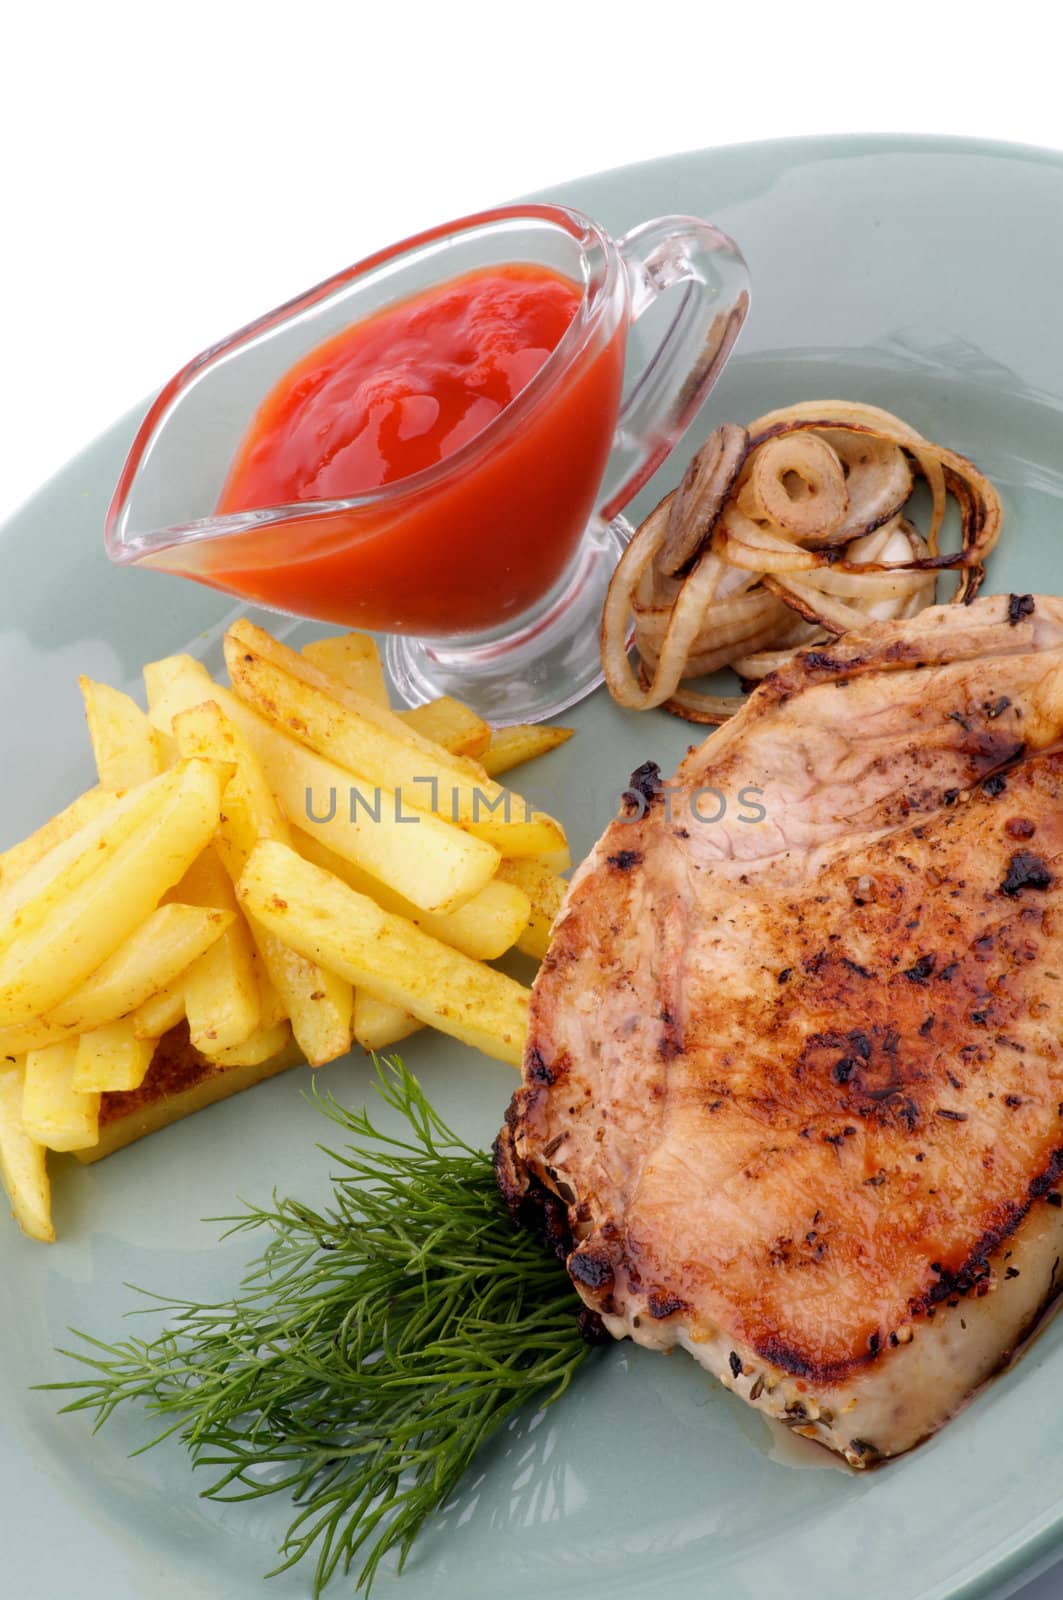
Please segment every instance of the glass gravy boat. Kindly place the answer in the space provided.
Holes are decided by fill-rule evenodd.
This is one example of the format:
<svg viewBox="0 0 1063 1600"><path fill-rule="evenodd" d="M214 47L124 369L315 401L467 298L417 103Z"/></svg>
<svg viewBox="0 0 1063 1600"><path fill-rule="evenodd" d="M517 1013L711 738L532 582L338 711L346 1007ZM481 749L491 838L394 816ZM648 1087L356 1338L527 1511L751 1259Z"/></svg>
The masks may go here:
<svg viewBox="0 0 1063 1600"><path fill-rule="evenodd" d="M576 210L546 204L504 207L440 226L373 255L254 322L196 357L163 388L139 430L108 511L105 540L110 559L182 575L254 603L325 623L386 633L388 670L401 695L412 705L449 692L497 725L545 718L582 698L601 681L598 632L603 596L628 530L613 519L672 450L722 370L748 309L748 275L739 250L724 233L693 217L666 217L643 224L618 241ZM476 269L519 262L561 273L582 290L577 310L560 341L525 387L479 432L443 461L354 497L217 512L229 469L263 399L309 351L381 308ZM652 352L636 361L628 330L670 290L676 306Z"/></svg>

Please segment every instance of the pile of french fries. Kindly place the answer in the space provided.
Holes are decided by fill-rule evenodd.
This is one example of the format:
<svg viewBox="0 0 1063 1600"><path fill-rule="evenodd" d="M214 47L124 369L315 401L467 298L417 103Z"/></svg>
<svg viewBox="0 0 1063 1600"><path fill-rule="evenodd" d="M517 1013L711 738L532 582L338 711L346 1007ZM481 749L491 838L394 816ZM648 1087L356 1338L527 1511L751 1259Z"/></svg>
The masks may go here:
<svg viewBox="0 0 1063 1600"><path fill-rule="evenodd" d="M243 620L228 630L224 651L232 688L221 685L190 655L168 657L144 668L148 710L106 684L80 680L99 782L27 839L0 855L0 1173L18 1223L35 1240L54 1240L46 1153L70 1151L86 1162L303 1058L315 1067L347 1054L353 1041L380 1051L426 1024L518 1065L526 1029L528 989L488 963L513 948L541 958L564 891L569 848L561 825L497 783L497 775L569 738L568 729L527 726L494 731L466 707L449 698L398 713L390 707L378 650L370 636L351 634L321 639L296 652ZM190 1079L174 1073L165 1042L177 1038L196 1065Z"/></svg>

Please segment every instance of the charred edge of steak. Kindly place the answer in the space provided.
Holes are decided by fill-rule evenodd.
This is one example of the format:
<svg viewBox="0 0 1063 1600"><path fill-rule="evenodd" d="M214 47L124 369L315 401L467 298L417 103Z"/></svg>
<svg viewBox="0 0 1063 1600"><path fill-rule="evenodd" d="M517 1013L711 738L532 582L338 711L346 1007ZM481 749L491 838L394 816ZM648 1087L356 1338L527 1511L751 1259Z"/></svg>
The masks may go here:
<svg viewBox="0 0 1063 1600"><path fill-rule="evenodd" d="M662 791L664 787L659 766L656 762L646 761L631 773L625 796L632 797L635 803L627 809L641 816Z"/></svg>
<svg viewBox="0 0 1063 1600"><path fill-rule="evenodd" d="M970 1296L981 1297L989 1290L992 1274L992 1259L1019 1227L1035 1202L1046 1199L1063 1175L1063 1146L1054 1150L1045 1169L1030 1181L1024 1201L1009 1204L998 1226L985 1232L974 1244L964 1260L952 1268L936 1262L931 1265L935 1280L925 1293L909 1302L910 1317L933 1315L943 1303L957 1301ZM794 1377L805 1379L822 1386L843 1381L884 1354L886 1347L880 1342L855 1356L825 1362L771 1335L762 1340L750 1339L758 1355ZM1032 1326L1063 1289L1063 1280L1055 1273L1047 1294L1031 1325Z"/></svg>
<svg viewBox="0 0 1063 1600"><path fill-rule="evenodd" d="M595 1293L609 1292L615 1281L615 1268L611 1257L608 1253L592 1248L586 1249L576 1249L569 1258L568 1267L570 1275L575 1282Z"/></svg>
<svg viewBox="0 0 1063 1600"><path fill-rule="evenodd" d="M571 1064L567 1051L562 1051L552 1061L548 1061L537 1046L530 1045L526 1051L525 1064L526 1077L530 1083L538 1086L553 1087L568 1071Z"/></svg>
<svg viewBox="0 0 1063 1600"><path fill-rule="evenodd" d="M595 1346L609 1344L614 1342L599 1313L582 1303L577 1319L578 1331L587 1345Z"/></svg>
<svg viewBox="0 0 1063 1600"><path fill-rule="evenodd" d="M529 1172L518 1156L515 1147L515 1130L521 1118L522 1090L517 1090L507 1109L504 1125L492 1147L495 1178L508 1212L515 1226L526 1230L563 1263L567 1263L574 1243L568 1221L566 1206L541 1180ZM599 1313L574 1297L574 1309L580 1334L588 1344L594 1345L612 1342Z"/></svg>

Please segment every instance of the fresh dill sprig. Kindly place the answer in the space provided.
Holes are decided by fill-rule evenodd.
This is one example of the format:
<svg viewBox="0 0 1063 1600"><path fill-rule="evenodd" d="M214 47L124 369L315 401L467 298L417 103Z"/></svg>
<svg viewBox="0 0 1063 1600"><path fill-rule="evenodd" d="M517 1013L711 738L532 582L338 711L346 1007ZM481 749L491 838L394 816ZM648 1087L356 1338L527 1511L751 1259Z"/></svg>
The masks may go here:
<svg viewBox="0 0 1063 1600"><path fill-rule="evenodd" d="M156 1338L107 1343L71 1329L89 1350L60 1352L93 1370L91 1377L40 1387L81 1391L63 1410L95 1412L98 1429L119 1405L137 1401L168 1424L145 1449L178 1432L196 1465L217 1470L204 1496L234 1502L287 1491L297 1508L280 1550L279 1573L315 1551L314 1594L361 1556L358 1585L369 1587L383 1555L397 1546L400 1570L422 1524L451 1493L482 1443L528 1402L541 1405L560 1397L589 1350L577 1329L577 1303L564 1268L531 1234L514 1228L497 1188L489 1155L465 1144L433 1111L416 1079L398 1061L377 1063L379 1093L408 1121L408 1139L383 1135L364 1111L352 1112L314 1091L319 1109L355 1141L343 1153L321 1147L340 1166L331 1207L321 1214L290 1198L228 1218L229 1233L267 1228L272 1237L230 1301L211 1305L145 1293L169 1324Z"/></svg>

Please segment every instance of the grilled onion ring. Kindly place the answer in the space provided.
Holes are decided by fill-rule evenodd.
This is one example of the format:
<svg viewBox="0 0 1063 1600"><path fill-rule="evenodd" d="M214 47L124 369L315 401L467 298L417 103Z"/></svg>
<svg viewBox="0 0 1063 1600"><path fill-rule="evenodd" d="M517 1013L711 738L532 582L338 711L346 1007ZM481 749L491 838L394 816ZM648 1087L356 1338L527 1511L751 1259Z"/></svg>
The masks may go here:
<svg viewBox="0 0 1063 1600"><path fill-rule="evenodd" d="M644 520L617 565L602 614L601 645L606 682L619 704L640 710L659 705L694 722L716 723L735 713L744 697L704 695L683 683L731 664L745 681L779 670L801 649L877 618L910 616L935 601L938 572L958 572L952 603L973 600L984 578L984 561L999 537L1002 507L992 483L963 456L927 440L900 419L878 408L847 401L808 401L765 415L744 429L730 423L718 428L694 458L681 484ZM924 536L901 514L913 488L913 471L927 482L933 504L929 528ZM962 533L959 551L941 555L938 539L948 493L959 507ZM631 618L639 665L633 670L627 646Z"/></svg>
<svg viewBox="0 0 1063 1600"><path fill-rule="evenodd" d="M666 576L676 575L689 564L710 534L720 509L729 495L748 450L748 436L745 429L726 423L714 432L693 458L672 502L661 549L655 563L657 571Z"/></svg>
<svg viewBox="0 0 1063 1600"><path fill-rule="evenodd" d="M748 484L748 502L753 516L770 522L796 539L824 541L845 524L851 505L842 461L831 445L813 432L781 434L765 442L752 456Z"/></svg>

